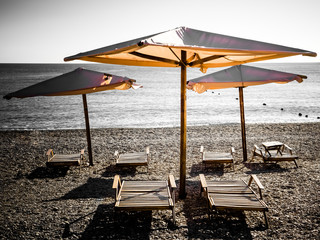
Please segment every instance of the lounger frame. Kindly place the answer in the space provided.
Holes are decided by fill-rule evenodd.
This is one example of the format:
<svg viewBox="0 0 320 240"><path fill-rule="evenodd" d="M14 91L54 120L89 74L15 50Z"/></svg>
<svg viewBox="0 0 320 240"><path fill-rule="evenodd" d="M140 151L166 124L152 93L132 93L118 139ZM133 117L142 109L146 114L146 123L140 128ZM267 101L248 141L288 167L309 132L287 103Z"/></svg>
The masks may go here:
<svg viewBox="0 0 320 240"><path fill-rule="evenodd" d="M281 152L275 151L267 151L269 152L264 151L259 147L256 145L254 145L254 148L252 152L252 156L251 160L252 160L257 156L263 159L264 163L275 162L291 161L295 163L296 168L298 168L298 165L296 161L298 158L298 156L293 154L293 152L292 148L285 144L284 144L280 151Z"/></svg>
<svg viewBox="0 0 320 240"><path fill-rule="evenodd" d="M175 196L176 184L173 175L169 175L168 180L166 181L121 181L119 175L114 176L113 188L115 191L115 211L141 211L164 210L172 210L173 223L175 224Z"/></svg>
<svg viewBox="0 0 320 240"><path fill-rule="evenodd" d="M251 175L247 184L244 180L235 180L215 181L213 180L207 181L204 175L200 174L201 189L200 192L207 199L209 219L211 213L215 210L225 210L248 211L259 211L263 212L265 220L266 227L268 227L268 222L266 214L268 207L262 198L262 191L264 188L256 175ZM259 190L259 197L255 192L250 185L255 182Z"/></svg>
<svg viewBox="0 0 320 240"><path fill-rule="evenodd" d="M234 147L231 147L230 152L206 152L203 146L200 147L201 158L205 168L207 168L207 165L218 164L222 164L229 163L232 167L234 172L234 155L235 151Z"/></svg>

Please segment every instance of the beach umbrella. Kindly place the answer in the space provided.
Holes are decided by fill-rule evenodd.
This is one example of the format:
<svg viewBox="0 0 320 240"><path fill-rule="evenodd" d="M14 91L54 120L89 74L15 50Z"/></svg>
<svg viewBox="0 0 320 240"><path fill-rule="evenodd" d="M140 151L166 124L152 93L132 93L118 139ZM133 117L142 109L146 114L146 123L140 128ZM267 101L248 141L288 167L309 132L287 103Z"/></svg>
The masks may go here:
<svg viewBox="0 0 320 240"><path fill-rule="evenodd" d="M187 67L200 68L201 72L206 72L206 68L232 66L252 62L298 55L312 56L316 56L316 53L304 50L256 41L207 32L202 31L185 27L180 27L175 29L155 34L112 45L66 57L64 61L80 60L103 63L138 66L161 67L177 67L181 68L181 90L180 94L181 102L181 123L180 146L180 185L179 194L181 198L185 197L186 169L186 72Z"/></svg>
<svg viewBox="0 0 320 240"><path fill-rule="evenodd" d="M197 78L191 80L187 82L187 88L194 91L198 93L202 93L210 89L239 88L239 97L240 107L241 125L242 139L243 157L243 161L247 161L246 133L245 128L244 106L243 95L243 88L245 87L265 84L272 83L278 83L282 84L290 82L295 80L301 83L306 76L295 74L278 71L255 67L249 66L239 65Z"/></svg>
<svg viewBox="0 0 320 240"><path fill-rule="evenodd" d="M120 76L103 73L82 68L78 68L73 71L61 75L41 82L14 92L8 94L3 97L6 99L11 99L12 97L21 98L40 96L57 96L78 95L82 95L85 118L88 147L89 161L91 166L93 165L93 161L91 143L90 129L86 94L102 91L111 90L126 90L130 88L137 88L141 85L134 84L135 80Z"/></svg>

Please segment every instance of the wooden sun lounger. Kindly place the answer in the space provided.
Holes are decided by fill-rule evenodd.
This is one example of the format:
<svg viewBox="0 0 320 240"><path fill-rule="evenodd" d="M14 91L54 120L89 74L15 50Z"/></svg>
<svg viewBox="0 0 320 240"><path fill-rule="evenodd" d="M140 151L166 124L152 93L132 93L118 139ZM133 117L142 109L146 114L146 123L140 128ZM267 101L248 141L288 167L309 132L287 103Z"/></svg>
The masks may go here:
<svg viewBox="0 0 320 240"><path fill-rule="evenodd" d="M121 182L119 174L114 177L113 187L115 190L115 211L140 211L163 210L168 209L172 211L173 222L175 225L175 194L176 184L173 175L169 175L168 181L125 181Z"/></svg>
<svg viewBox="0 0 320 240"><path fill-rule="evenodd" d="M148 163L150 151L148 146L145 152L139 152L120 154L117 150L114 155L116 156L116 166L124 167L135 166L147 166L148 169Z"/></svg>
<svg viewBox="0 0 320 240"><path fill-rule="evenodd" d="M207 164L215 164L219 163L221 164L226 163L230 163L232 166L234 171L234 156L235 150L232 146L231 149L232 150L228 153L218 152L208 152L204 151L204 147L202 146L201 145L200 150L202 161L204 164L206 168Z"/></svg>
<svg viewBox="0 0 320 240"><path fill-rule="evenodd" d="M212 210L226 210L226 209L242 211L259 211L263 212L265 219L265 223L268 228L268 223L266 213L268 211L268 207L262 199L262 192L261 192L264 188L259 180L256 175L251 175L248 183L241 180L212 181L214 180L206 181L204 174L200 174L201 188L201 194L202 192L208 201L209 217ZM260 197L254 192L250 185L253 181L256 183L259 189Z"/></svg>
<svg viewBox="0 0 320 240"><path fill-rule="evenodd" d="M81 149L80 153L76 154L55 154L53 150L51 149L49 149L46 154L47 156L47 161L46 163L47 167L53 167L72 166L79 166L81 171L81 164L82 166L85 160L84 153L84 149Z"/></svg>
<svg viewBox="0 0 320 240"><path fill-rule="evenodd" d="M256 145L254 145L252 160L253 160L255 156L262 158L265 163L270 162L292 161L294 162L297 168L298 168L298 165L296 161L298 158L298 156L293 154L292 148L285 144L284 143L280 150L274 150L264 151Z"/></svg>

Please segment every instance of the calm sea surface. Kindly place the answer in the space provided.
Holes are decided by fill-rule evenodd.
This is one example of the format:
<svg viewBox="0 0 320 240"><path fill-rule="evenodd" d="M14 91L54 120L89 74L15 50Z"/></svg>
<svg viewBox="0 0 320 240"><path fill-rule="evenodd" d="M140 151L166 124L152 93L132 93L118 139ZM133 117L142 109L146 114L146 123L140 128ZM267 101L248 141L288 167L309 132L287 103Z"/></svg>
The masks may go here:
<svg viewBox="0 0 320 240"><path fill-rule="evenodd" d="M124 66L100 64L0 64L0 130L19 129L81 129L85 128L82 100L82 96L48 97L40 97L6 100L2 97L8 93L68 72L80 67L136 79L138 83L143 85L143 89L123 91L109 91L91 94L87 95L90 122L91 128L104 128L127 127L143 128L154 127L171 127L180 125L180 68L153 68ZM270 84L244 88L244 98L246 123L285 123L308 122L320 122L320 63L258 63L252 65L260 67L300 74L309 76L303 83L293 82L286 84ZM201 94L187 90L187 126L218 124L223 123L240 123L240 118L238 89L211 90ZM190 79L204 75L197 69L187 69L187 78ZM209 69L207 73L211 73L222 69Z"/></svg>

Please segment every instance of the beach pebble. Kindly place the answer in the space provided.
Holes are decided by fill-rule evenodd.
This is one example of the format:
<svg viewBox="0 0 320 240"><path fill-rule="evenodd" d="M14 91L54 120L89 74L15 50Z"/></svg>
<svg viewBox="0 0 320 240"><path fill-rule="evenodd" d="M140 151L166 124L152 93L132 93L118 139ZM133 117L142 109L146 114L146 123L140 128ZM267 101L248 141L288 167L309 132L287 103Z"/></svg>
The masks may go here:
<svg viewBox="0 0 320 240"><path fill-rule="evenodd" d="M305 115L306 118L308 118L308 115Z"/></svg>
<svg viewBox="0 0 320 240"><path fill-rule="evenodd" d="M281 112L282 111L285 109L281 108Z"/></svg>
<svg viewBox="0 0 320 240"><path fill-rule="evenodd" d="M42 131L36 135L29 131L1 132L2 138L1 152L4 160L0 176L3 181L1 188L1 213L6 219L0 231L0 239L92 239L97 238L129 239L133 238L144 239L264 239L308 239L318 239L318 205L314 204L317 200L317 187L308 188L304 186L317 186L319 150L319 119L317 123L300 124L247 124L248 131L256 137L248 139L248 151L252 150L253 145L269 139L278 139L289 145L302 160L298 160L299 169L291 162L283 162L269 166L257 158L249 163L236 162L234 171L227 165L204 169L200 158L199 149L202 144L206 149L228 151L230 145L236 148L236 159L242 159L241 136L238 136L239 128L238 124L227 124L197 127L188 127L187 170L187 199L179 199L179 190L176 191L176 226L172 222L172 212L167 210L155 211L151 213L124 213L117 215L114 210L114 190L112 186L115 174L119 174L123 180L165 180L169 173L173 174L179 189L180 128L126 129L92 129L92 135L94 143L94 167L82 167L80 174L78 167L70 167L70 171L57 172L52 169L48 170L45 165L45 151L51 145L56 145L59 151L64 147L63 143L69 141L70 136L74 136L67 151L78 148L86 143L85 130L51 131ZM224 211L211 213L211 221L208 217L206 198L200 196L200 173L204 173L208 179L238 179L249 180L248 173L257 173L261 182L266 189L262 192L264 201L270 206L270 211L267 215L270 224L269 229L264 228L264 216L259 212L249 211L242 215ZM133 169L116 169L113 156L115 149L124 152L144 149L146 145L150 145L151 155L148 173L144 167ZM19 147L29 151L32 155L22 154L16 151ZM23 177L19 179L14 178L20 171ZM42 144L33 145L35 140ZM111 136L114 141L107 141ZM90 169L95 170L96 174L92 173Z"/></svg>
<svg viewBox="0 0 320 240"><path fill-rule="evenodd" d="M264 103L263 102L263 106L266 106L268 104Z"/></svg>
<svg viewBox="0 0 320 240"><path fill-rule="evenodd" d="M302 113L297 114L300 116L302 116Z"/></svg>

